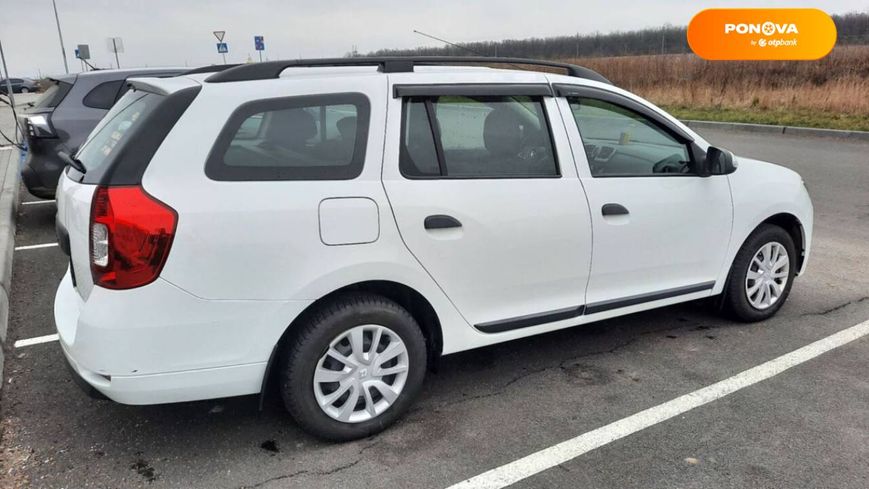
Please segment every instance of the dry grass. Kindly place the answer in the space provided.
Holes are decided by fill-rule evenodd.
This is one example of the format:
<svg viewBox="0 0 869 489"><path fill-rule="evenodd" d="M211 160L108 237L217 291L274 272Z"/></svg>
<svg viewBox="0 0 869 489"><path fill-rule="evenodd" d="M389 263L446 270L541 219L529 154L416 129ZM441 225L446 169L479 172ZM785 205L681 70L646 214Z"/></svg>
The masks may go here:
<svg viewBox="0 0 869 489"><path fill-rule="evenodd" d="M835 48L831 54L817 61L705 61L692 54L674 55L576 59L568 60L599 71L619 86L636 93L662 106L673 107L748 109L758 112L815 111L869 119L869 46L844 46Z"/></svg>

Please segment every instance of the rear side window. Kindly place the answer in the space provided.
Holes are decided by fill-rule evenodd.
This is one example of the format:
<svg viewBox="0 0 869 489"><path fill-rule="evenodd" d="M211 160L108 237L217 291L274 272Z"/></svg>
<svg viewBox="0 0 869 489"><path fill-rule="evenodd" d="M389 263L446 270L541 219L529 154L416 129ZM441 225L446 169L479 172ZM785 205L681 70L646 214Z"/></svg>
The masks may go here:
<svg viewBox="0 0 869 489"><path fill-rule="evenodd" d="M88 107L107 110L112 107L125 80L115 80L102 83L93 88L83 99L83 104Z"/></svg>
<svg viewBox="0 0 869 489"><path fill-rule="evenodd" d="M282 180L343 180L357 177L363 168L368 131L370 104L364 95L356 93L279 98L250 102L239 107L222 130L206 164L206 174L210 179L231 181Z"/></svg>
<svg viewBox="0 0 869 489"><path fill-rule="evenodd" d="M400 167L402 174L409 178L527 178L560 176L542 97L522 96L441 96L437 97L411 97L404 100Z"/></svg>
<svg viewBox="0 0 869 489"><path fill-rule="evenodd" d="M164 97L156 94L141 92L129 92L110 110L91 134L89 138L75 155L86 168L88 177L94 178L130 138L133 133L142 125L146 117Z"/></svg>

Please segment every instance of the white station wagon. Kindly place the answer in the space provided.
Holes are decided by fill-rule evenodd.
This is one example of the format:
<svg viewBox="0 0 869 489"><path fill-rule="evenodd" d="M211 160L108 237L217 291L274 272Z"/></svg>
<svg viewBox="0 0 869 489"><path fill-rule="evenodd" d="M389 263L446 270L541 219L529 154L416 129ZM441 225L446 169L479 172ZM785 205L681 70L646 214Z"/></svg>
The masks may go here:
<svg viewBox="0 0 869 489"><path fill-rule="evenodd" d="M56 294L55 317L62 348L80 384L122 404L157 404L279 391L289 412L302 428L325 439L346 440L378 433L405 412L421 389L427 369L439 356L681 302L716 296L723 310L742 322L764 320L783 306L796 276L806 268L813 222L812 204L799 174L775 165L737 156L714 146L662 110L583 67L534 60L479 58L350 58L267 62L166 79L137 79L69 162L58 189L58 237L71 262ZM467 66L480 63L565 69L567 74Z"/></svg>

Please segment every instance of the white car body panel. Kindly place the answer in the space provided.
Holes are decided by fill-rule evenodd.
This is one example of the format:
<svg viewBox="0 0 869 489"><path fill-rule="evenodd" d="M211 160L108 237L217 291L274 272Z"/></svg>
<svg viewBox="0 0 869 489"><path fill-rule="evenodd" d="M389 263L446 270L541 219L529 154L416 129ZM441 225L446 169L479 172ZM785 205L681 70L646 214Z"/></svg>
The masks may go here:
<svg viewBox="0 0 869 489"><path fill-rule="evenodd" d="M440 325L443 355L721 293L734 255L749 234L765 219L783 212L801 220L807 260L812 229L812 205L798 175L781 167L739 157L735 174L707 177L591 178L579 133L564 98L544 97L561 174L561 178L519 179L409 180L398 169L402 101L391 96L394 84L481 83L572 83L611 90L649 106L689 133L704 151L709 145L697 134L639 97L605 84L564 76L508 70L423 68L414 73L381 74L371 69L298 69L278 79L209 84L201 74L182 80L150 80L152 87L168 93L200 83L204 87L161 144L144 173L141 185L148 193L174 209L179 217L171 250L158 280L131 290L110 290L93 285L90 270L89 229L91 199L96 186L80 184L63 177L58 190L58 222L69 232L74 288L69 271L58 288L54 312L63 350L76 372L94 387L119 403L148 404L259 393L272 353L286 330L309 305L334 291L367 281L393 282L415 290L433 307ZM303 181L214 181L205 176L204 164L230 113L247 101L281 97L348 92L363 93L372 105L363 173L353 180ZM712 281L714 288L496 333L484 333L474 325L560 310ZM424 218L445 213L461 220L461 229L424 230ZM600 206L612 201L629 207L631 215L621 222L601 217Z"/></svg>

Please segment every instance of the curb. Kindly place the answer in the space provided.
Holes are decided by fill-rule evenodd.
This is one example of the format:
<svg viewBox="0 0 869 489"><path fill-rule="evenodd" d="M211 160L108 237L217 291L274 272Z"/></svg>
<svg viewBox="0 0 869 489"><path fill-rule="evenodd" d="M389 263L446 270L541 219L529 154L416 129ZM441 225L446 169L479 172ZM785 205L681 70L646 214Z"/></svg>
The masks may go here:
<svg viewBox="0 0 869 489"><path fill-rule="evenodd" d="M826 129L787 126L744 123L684 120L682 122L691 128L700 130L705 129L747 132L755 133L782 134L798 136L821 137L841 139L857 142L869 142L869 131L861 131Z"/></svg>
<svg viewBox="0 0 869 489"><path fill-rule="evenodd" d="M11 282L18 198L18 151L14 150L0 151L0 195L0 387L3 382L3 368L5 356L9 311L9 293Z"/></svg>

